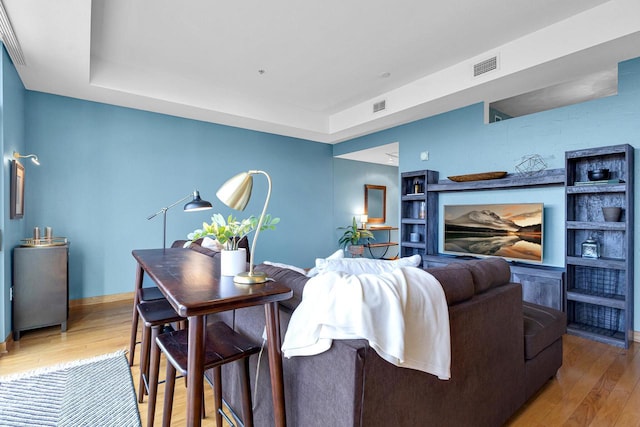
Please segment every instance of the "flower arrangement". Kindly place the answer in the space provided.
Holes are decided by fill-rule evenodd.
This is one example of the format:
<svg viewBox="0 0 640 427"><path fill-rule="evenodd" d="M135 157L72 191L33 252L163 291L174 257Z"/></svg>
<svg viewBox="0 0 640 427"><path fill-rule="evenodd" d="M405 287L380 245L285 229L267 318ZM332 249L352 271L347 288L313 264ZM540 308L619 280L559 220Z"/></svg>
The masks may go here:
<svg viewBox="0 0 640 427"><path fill-rule="evenodd" d="M187 238L192 241L196 240L203 237L213 237L228 250L237 250L239 241L244 237L256 230L259 219L253 215L246 219L238 220L230 214L226 220L221 214L215 214L211 217L212 222L209 224L204 221L202 229L197 229L193 232L188 234ZM260 231L275 229L275 225L281 220L278 218L272 218L270 214L266 214L263 221Z"/></svg>

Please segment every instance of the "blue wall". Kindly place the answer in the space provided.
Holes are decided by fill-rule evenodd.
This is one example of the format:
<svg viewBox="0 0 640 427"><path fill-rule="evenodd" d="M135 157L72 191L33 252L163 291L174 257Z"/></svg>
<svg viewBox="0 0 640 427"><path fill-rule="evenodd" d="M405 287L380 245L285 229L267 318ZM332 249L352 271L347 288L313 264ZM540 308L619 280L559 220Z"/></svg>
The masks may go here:
<svg viewBox="0 0 640 427"><path fill-rule="evenodd" d="M427 169L439 171L441 180L451 175L502 170L513 172L523 156L538 154L542 156L550 168L564 168L564 152L570 150L627 143L637 148L640 146L640 58L619 64L619 82L618 95L544 112L489 124L484 123L484 109L481 103L345 142L334 148L334 153L340 154L398 140L400 147L400 172ZM564 240L564 189L560 187L540 189L444 194L440 196L440 205L460 203L465 204L510 201L515 202L543 202L545 206L544 264L563 266ZM635 307L640 307L640 285L635 285ZM636 224L640 224L640 197L636 197ZM640 330L640 309L635 309L635 330ZM636 277L640 277L640 256L636 250ZM429 161L420 161L420 152L429 150ZM635 179L640 182L640 168L636 168ZM635 241L640 234L640 226L636 226Z"/></svg>
<svg viewBox="0 0 640 427"><path fill-rule="evenodd" d="M333 190L335 207L333 215L335 228L350 225L354 216L360 225L359 215L364 211L364 184L382 185L387 187L386 208L386 225L398 227L399 223L399 216L398 167L374 164L335 158L334 163L334 186ZM383 231L374 232L374 237L378 240L386 240L387 236ZM398 254L398 247L390 248L386 256L393 256ZM337 246L337 242L344 232L336 229L334 238ZM383 255L383 251L377 249L371 254L377 257ZM398 241L397 232L393 231L391 235L393 241ZM327 256L322 254L317 256Z"/></svg>
<svg viewBox="0 0 640 427"><path fill-rule="evenodd" d="M3 156L3 172L0 176L0 193L2 202L2 208L0 212L2 262L0 266L0 277L3 277L0 296L0 340L4 341L11 330L11 315L9 295L11 284L11 263L12 255L11 248L22 238L24 229L24 220L9 220L10 176L12 155L14 151L24 153L24 131L25 127L24 118L24 88L11 61L4 48L2 48L0 69L2 74L0 81L0 145ZM27 178L24 185L31 189L31 184Z"/></svg>
<svg viewBox="0 0 640 427"><path fill-rule="evenodd" d="M261 169L270 173L273 183L273 193L268 211L282 220L276 230L261 234L256 255L256 262L266 259L309 266L318 252L328 252L334 245L332 236L325 231L333 226L332 162L330 146L274 135L34 92L27 92L27 137L29 151L37 153L43 166L28 169L30 184L25 207L27 231L36 226L52 226L55 235L68 237L70 241L70 298L74 299L132 291L135 266L131 249L160 247L162 243L162 216L147 221L146 217L198 188L203 199L214 203L214 211L185 213L179 205L167 212L167 242L183 238L210 218L212 212L234 213L240 216L259 215L266 195L266 178L255 176L253 198L243 214L224 207L214 195L219 186L236 173L250 169Z"/></svg>

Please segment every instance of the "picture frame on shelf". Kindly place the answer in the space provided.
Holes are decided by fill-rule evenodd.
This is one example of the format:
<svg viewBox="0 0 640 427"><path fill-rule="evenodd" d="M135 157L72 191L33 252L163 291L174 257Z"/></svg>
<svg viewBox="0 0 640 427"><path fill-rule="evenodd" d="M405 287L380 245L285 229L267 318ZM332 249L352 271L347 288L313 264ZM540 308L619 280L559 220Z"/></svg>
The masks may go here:
<svg viewBox="0 0 640 427"><path fill-rule="evenodd" d="M12 160L11 168L10 189L10 219L21 219L24 215L24 185L25 173L24 166L16 160Z"/></svg>

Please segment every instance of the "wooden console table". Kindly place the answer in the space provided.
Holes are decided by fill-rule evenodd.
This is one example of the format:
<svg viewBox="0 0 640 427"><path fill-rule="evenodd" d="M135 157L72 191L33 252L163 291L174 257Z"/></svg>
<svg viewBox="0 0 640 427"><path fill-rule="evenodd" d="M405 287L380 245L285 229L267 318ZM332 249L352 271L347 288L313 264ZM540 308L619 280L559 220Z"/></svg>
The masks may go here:
<svg viewBox="0 0 640 427"><path fill-rule="evenodd" d="M367 242L364 246L368 249L370 254L372 258L380 258L382 259L386 256L388 251L390 247L398 246L398 242L391 241L391 231L398 230L398 227L395 227L384 225L380 226L370 226L367 230L371 232L383 231L387 231L387 238L386 242L379 242L373 243L367 240ZM377 257L373 255L372 249L376 249L377 248L383 248L384 252L381 256Z"/></svg>
<svg viewBox="0 0 640 427"><path fill-rule="evenodd" d="M189 426L200 426L204 368L204 348L203 335L207 314L264 304L265 311L270 373L271 378L275 425L279 427L286 427L286 421L279 322L278 302L292 297L293 293L288 287L272 281L255 285L238 285L233 282L232 277L217 277L214 272L214 260L206 255L185 248L134 250L133 255L138 263L137 280L141 282L144 271L153 280L179 315L189 319L188 345L187 392L187 421Z"/></svg>

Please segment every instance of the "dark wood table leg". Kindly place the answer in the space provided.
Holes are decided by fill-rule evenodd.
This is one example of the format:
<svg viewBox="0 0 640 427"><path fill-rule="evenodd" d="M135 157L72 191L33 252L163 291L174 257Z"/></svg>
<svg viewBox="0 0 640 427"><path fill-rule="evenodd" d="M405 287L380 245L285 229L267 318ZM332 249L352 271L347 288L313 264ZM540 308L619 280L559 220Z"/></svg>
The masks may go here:
<svg viewBox="0 0 640 427"><path fill-rule="evenodd" d="M201 415L203 388L203 384L204 366L203 361L204 357L203 353L204 347L204 316L189 316L188 337L188 351L187 374L187 426L200 427L201 423Z"/></svg>
<svg viewBox="0 0 640 427"><path fill-rule="evenodd" d="M133 366L136 342L139 314L138 316L137 305L139 301L139 291L142 287L143 279L144 272L142 267L138 264L137 268L135 285L134 288L133 314L132 321L132 325L130 341L129 356L129 367Z"/></svg>
<svg viewBox="0 0 640 427"><path fill-rule="evenodd" d="M265 305L266 326L267 332L269 363L274 411L275 427L286 427L286 419L282 362L278 304L278 302L272 302Z"/></svg>

